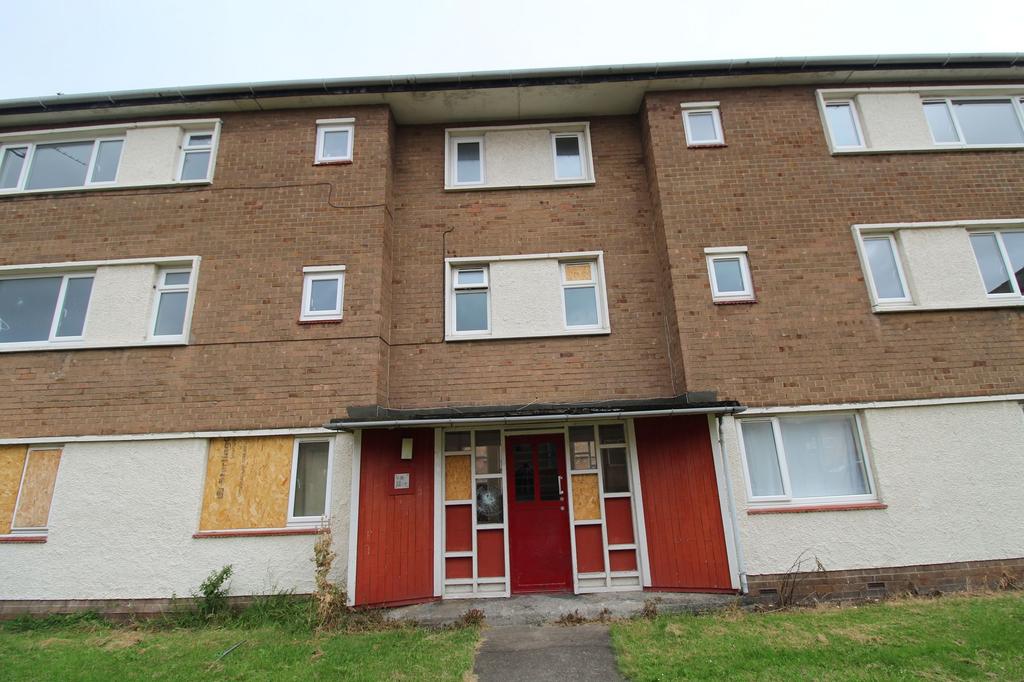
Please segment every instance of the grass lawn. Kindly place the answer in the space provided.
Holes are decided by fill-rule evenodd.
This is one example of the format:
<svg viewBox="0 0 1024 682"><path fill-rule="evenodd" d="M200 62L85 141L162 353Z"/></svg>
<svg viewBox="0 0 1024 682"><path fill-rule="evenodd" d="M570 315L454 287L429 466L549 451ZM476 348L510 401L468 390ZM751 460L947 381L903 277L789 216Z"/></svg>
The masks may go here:
<svg viewBox="0 0 1024 682"><path fill-rule="evenodd" d="M435 631L410 628L361 633L313 634L279 626L245 627L230 626L160 629L149 627L125 628L92 621L36 627L4 626L0 631L0 680L259 680L461 680L472 664L479 631L475 628ZM218 655L239 641L244 643L217 662Z"/></svg>
<svg viewBox="0 0 1024 682"><path fill-rule="evenodd" d="M1012 593L899 600L867 605L839 607L832 606L772 613L750 613L738 610L702 616L664 616L615 624L611 632L621 671L632 680L713 679L801 680L976 679L1024 680L1024 593Z"/></svg>

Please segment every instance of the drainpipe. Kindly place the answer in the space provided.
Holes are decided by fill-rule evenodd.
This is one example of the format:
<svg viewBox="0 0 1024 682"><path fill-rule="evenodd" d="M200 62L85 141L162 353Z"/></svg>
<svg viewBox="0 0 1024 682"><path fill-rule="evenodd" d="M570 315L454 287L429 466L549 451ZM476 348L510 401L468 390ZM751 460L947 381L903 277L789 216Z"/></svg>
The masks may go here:
<svg viewBox="0 0 1024 682"><path fill-rule="evenodd" d="M736 553L741 593L745 595L749 593L743 548L740 540L737 514L726 450L724 444L722 423L723 415L719 413L716 417L717 436L719 448L722 458L724 472L725 476L727 500L731 518L733 541Z"/></svg>

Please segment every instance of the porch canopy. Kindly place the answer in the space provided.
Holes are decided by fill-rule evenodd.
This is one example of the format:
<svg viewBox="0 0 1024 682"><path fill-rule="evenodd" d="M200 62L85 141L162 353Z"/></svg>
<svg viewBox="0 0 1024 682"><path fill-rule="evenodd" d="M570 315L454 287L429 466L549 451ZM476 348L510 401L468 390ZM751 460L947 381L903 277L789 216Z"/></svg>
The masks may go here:
<svg viewBox="0 0 1024 682"><path fill-rule="evenodd" d="M464 424L507 424L519 422L549 422L585 419L604 419L710 413L731 414L744 411L746 407L733 400L718 400L714 392L690 392L676 396L661 398L565 403L546 403L536 402L518 405L474 406L401 409L389 408L378 405L349 407L347 417L333 419L323 426L329 429L343 431L357 429L390 428L408 426L440 426Z"/></svg>

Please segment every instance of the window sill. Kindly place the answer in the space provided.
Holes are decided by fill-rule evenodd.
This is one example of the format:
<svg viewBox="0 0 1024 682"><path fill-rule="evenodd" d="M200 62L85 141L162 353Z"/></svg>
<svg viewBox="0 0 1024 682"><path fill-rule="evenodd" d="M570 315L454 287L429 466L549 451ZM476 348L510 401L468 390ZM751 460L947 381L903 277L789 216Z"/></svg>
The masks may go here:
<svg viewBox="0 0 1024 682"><path fill-rule="evenodd" d="M864 503L834 504L800 505L772 507L754 507L747 510L747 515L775 514L780 513L801 513L866 510L878 510L887 509L888 505L880 502L866 502Z"/></svg>
<svg viewBox="0 0 1024 682"><path fill-rule="evenodd" d="M39 544L47 542L48 536L44 534L43 535L35 534L9 534L7 535L0 535L0 544L7 543L30 543Z"/></svg>
<svg viewBox="0 0 1024 682"><path fill-rule="evenodd" d="M349 165L353 164L353 159L342 159L340 160L331 160L315 161L313 166L338 166Z"/></svg>
<svg viewBox="0 0 1024 682"><path fill-rule="evenodd" d="M734 305L755 304L759 302L756 298L747 298L743 299L723 299L713 300L713 305Z"/></svg>
<svg viewBox="0 0 1024 682"><path fill-rule="evenodd" d="M510 335L471 334L459 335L448 334L445 338L445 342L479 341L550 338L584 336L605 335L610 335L610 329L606 328L601 328L597 329L577 330L566 330L561 332L553 333Z"/></svg>
<svg viewBox="0 0 1024 682"><path fill-rule="evenodd" d="M846 149L831 149L831 156L857 155L888 154L924 153L945 152L999 151L1012 151L1024 149L1024 145L1016 144L1008 145L978 145L974 146L956 145L908 148L868 148L862 147Z"/></svg>
<svg viewBox="0 0 1024 682"><path fill-rule="evenodd" d="M39 344L11 344L6 348L7 344L0 344L0 353L54 351L66 351L131 348L170 346L185 346L189 345L188 341L179 339L166 341L151 341L135 343L117 344L85 344L71 343L59 344L55 343Z"/></svg>
<svg viewBox="0 0 1024 682"><path fill-rule="evenodd" d="M0 198L27 196L38 196L52 194L65 194L78 192L85 193L101 191L133 190L155 188L182 187L207 186L212 184L212 178L202 180L176 181L158 183L114 184L58 188L54 188L14 191L8 190L0 191Z"/></svg>
<svg viewBox="0 0 1024 682"><path fill-rule="evenodd" d="M315 535L321 532L320 527L304 527L300 528L264 529L254 529L248 530L240 529L236 530L198 531L192 535L193 539L225 538L238 537L286 536L293 535Z"/></svg>
<svg viewBox="0 0 1024 682"><path fill-rule="evenodd" d="M303 325L335 324L337 324L342 322L344 318L338 317L336 318L306 319L299 319L296 324Z"/></svg>
<svg viewBox="0 0 1024 682"><path fill-rule="evenodd" d="M723 143L692 144L688 143L687 146L688 149L707 149L722 148L726 148L729 146L727 144Z"/></svg>
<svg viewBox="0 0 1024 682"><path fill-rule="evenodd" d="M545 182L503 185L491 184L476 184L454 185L446 184L443 189L447 192L497 190L569 187L575 187L595 185L596 179L581 179L579 180L549 181Z"/></svg>
<svg viewBox="0 0 1024 682"><path fill-rule="evenodd" d="M1006 308L1024 307L1024 299L1017 298L1015 299L989 300L988 301L969 304L931 305L896 304L872 304L872 313L945 311L954 310L976 310Z"/></svg>

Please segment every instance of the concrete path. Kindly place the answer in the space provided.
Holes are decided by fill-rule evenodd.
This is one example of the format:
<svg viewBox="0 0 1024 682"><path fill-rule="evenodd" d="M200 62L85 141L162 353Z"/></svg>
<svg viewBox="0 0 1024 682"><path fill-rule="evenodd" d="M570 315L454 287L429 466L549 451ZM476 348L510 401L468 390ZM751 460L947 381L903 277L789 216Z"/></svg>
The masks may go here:
<svg viewBox="0 0 1024 682"><path fill-rule="evenodd" d="M520 595L506 598L453 599L391 609L386 615L389 619L412 621L428 626L438 626L450 624L471 609L483 611L487 626L532 625L552 623L569 614L576 614L587 621L597 619L603 615L615 618L627 618L640 615L646 604L651 604L661 613L700 612L724 607L737 602L737 597L733 595L634 591L630 592L597 593L576 595L570 594L542 594Z"/></svg>
<svg viewBox="0 0 1024 682"><path fill-rule="evenodd" d="M611 646L608 625L594 623L576 626L511 626L486 628L482 632L483 642L476 659L474 673L480 682L568 682L572 680L586 680L590 682L619 682L624 680L618 671Z"/></svg>

